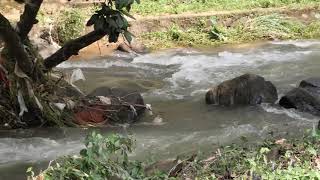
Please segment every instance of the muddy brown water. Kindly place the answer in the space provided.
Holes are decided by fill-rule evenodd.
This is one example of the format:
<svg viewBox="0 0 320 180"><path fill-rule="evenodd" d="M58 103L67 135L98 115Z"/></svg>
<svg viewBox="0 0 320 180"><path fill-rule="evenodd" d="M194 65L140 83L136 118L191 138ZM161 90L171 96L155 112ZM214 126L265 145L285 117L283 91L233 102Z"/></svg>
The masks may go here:
<svg viewBox="0 0 320 180"><path fill-rule="evenodd" d="M89 92L95 88L101 86L123 87L140 90L143 94L146 103L151 104L153 109L153 115L146 114L142 120L135 124L109 128L99 128L100 132L105 133L115 132L134 135L137 141L137 145L132 158L150 162L158 159L173 158L178 155L201 151L210 152L220 145L241 142L242 137L246 137L249 141L256 142L271 135L285 137L300 136L304 131L318 122L319 118L314 116L266 104L254 107L247 107L225 108L205 105L204 96L207 89L223 81L248 72L260 75L273 82L276 86L280 95L294 87L303 79L313 76L320 76L320 41L284 41L282 42L271 42L239 48L209 49L204 50L178 49L143 55L134 58L123 54L92 61L86 61L66 62L58 67L69 73L74 69L81 68L87 80L76 84L85 92ZM93 129L65 129L47 129L19 130L8 132L0 132L0 179L25 179L25 171L28 166L35 166L43 169L48 166L48 161L52 160L59 156L69 154L76 154L82 147L83 137Z"/></svg>

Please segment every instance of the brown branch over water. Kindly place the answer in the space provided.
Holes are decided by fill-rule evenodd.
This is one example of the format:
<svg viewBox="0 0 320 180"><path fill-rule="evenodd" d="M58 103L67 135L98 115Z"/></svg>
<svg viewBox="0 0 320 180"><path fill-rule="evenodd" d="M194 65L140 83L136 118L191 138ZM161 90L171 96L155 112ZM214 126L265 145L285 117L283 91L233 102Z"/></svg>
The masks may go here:
<svg viewBox="0 0 320 180"><path fill-rule="evenodd" d="M47 72L61 63L67 60L73 55L77 55L79 51L83 48L88 46L104 37L107 33L103 31L93 31L85 35L75 39L68 42L61 48L55 53L49 57L45 59L44 64Z"/></svg>

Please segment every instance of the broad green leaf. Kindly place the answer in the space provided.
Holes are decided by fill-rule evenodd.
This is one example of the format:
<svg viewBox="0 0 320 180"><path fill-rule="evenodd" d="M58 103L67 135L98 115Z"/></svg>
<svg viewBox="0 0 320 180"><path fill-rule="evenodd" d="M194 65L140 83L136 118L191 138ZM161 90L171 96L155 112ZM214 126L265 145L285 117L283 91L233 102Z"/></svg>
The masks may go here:
<svg viewBox="0 0 320 180"><path fill-rule="evenodd" d="M133 35L128 31L124 31L124 35L126 40L130 43L132 42L132 39Z"/></svg>
<svg viewBox="0 0 320 180"><path fill-rule="evenodd" d="M128 13L127 11L121 10L120 12L124 14L124 15L133 19L136 20L136 18Z"/></svg>
<svg viewBox="0 0 320 180"><path fill-rule="evenodd" d="M311 155L316 156L317 155L317 151L312 147L311 146L307 148L307 150Z"/></svg>
<svg viewBox="0 0 320 180"><path fill-rule="evenodd" d="M94 23L98 20L96 19L99 19L99 15L97 14L93 14L95 15L92 15L90 19L88 21L86 25L87 26L92 26L94 24L96 24Z"/></svg>
<svg viewBox="0 0 320 180"><path fill-rule="evenodd" d="M94 30L97 31L104 30L105 20L103 17L101 17L97 19L94 25Z"/></svg>

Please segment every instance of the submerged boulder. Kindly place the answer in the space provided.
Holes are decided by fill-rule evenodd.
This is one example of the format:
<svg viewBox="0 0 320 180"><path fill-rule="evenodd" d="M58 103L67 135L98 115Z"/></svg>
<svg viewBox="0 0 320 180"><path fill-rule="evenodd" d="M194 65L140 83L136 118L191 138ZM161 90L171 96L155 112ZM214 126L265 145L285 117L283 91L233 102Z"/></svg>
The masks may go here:
<svg viewBox="0 0 320 180"><path fill-rule="evenodd" d="M253 74L245 74L230 80L225 81L213 88L208 91L205 98L207 104L211 104L227 106L238 105L254 105L264 103L275 103L278 97L277 91L274 85L270 81L266 81L263 77Z"/></svg>
<svg viewBox="0 0 320 180"><path fill-rule="evenodd" d="M90 99L96 97L106 104L109 105L110 109L108 110L114 110L114 113L112 113L112 117L110 117L112 121L119 123L132 123L138 120L138 119L144 112L146 110L143 98L139 92L125 89L117 88L100 87L89 93L87 97L90 97Z"/></svg>
<svg viewBox="0 0 320 180"><path fill-rule="evenodd" d="M280 99L279 104L281 106L288 109L293 108L303 112L307 112L312 114L315 115L320 116L320 77L314 77L301 81L299 87L293 89Z"/></svg>

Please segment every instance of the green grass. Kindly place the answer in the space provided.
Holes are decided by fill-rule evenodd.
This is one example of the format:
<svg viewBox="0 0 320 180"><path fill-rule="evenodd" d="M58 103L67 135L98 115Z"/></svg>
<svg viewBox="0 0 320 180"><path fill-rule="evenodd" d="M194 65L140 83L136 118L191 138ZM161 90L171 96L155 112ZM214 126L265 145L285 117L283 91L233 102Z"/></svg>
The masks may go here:
<svg viewBox="0 0 320 180"><path fill-rule="evenodd" d="M232 24L231 27L226 27L221 24L216 23L215 17L212 17L211 23L208 23L208 19L201 19L198 24L192 25L191 28L185 29L182 28L177 25L174 25L165 31L153 32L143 34L139 37L149 48L153 50L180 47L195 47L197 48L215 46L223 44L245 43L255 41L279 39L277 40L296 39L308 39L320 38L320 25L319 21L315 21L308 24L304 24L300 20L288 17L278 14L271 14L267 15L262 15L253 17L249 19L247 18L241 18Z"/></svg>
<svg viewBox="0 0 320 180"><path fill-rule="evenodd" d="M210 11L236 10L243 10L255 8L262 8L281 7L286 6L295 7L299 7L307 5L312 5L319 4L320 0L144 0L139 4L135 4L132 9L134 14L147 15L172 14L177 14L181 13L190 12L196 13Z"/></svg>

